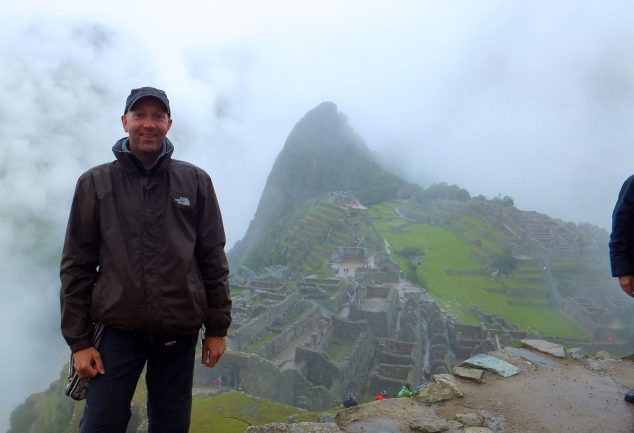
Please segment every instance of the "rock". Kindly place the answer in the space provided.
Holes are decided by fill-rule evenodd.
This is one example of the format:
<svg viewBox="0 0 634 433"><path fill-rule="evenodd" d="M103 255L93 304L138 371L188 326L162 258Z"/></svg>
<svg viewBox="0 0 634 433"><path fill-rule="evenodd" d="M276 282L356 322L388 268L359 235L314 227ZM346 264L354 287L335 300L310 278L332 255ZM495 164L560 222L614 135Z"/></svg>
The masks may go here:
<svg viewBox="0 0 634 433"><path fill-rule="evenodd" d="M477 382L478 383L482 383L482 378L484 371L480 369L473 368L457 367L453 367L453 374L456 376Z"/></svg>
<svg viewBox="0 0 634 433"><path fill-rule="evenodd" d="M464 433L493 433L491 430L485 427L468 427L464 429Z"/></svg>
<svg viewBox="0 0 634 433"><path fill-rule="evenodd" d="M419 432L436 432L447 430L448 424L446 420L438 416L432 408L419 404L418 399L406 398L393 398L387 400L371 402L339 411L335 417L335 421L339 428L349 431L362 431L356 427L385 424L389 421L396 422L400 431L408 431L408 429Z"/></svg>
<svg viewBox="0 0 634 433"><path fill-rule="evenodd" d="M509 377L518 373L518 368L511 364L496 357L485 354L478 354L462 362L461 366L467 366L475 368L480 368L495 373L504 377Z"/></svg>
<svg viewBox="0 0 634 433"><path fill-rule="evenodd" d="M453 376L448 374L440 374L432 376L432 382L426 384L422 386L418 397L414 397L419 401L423 401L427 403L434 403L442 401L449 400L459 397L464 397L464 393L459 388Z"/></svg>
<svg viewBox="0 0 634 433"><path fill-rule="evenodd" d="M454 431L458 430L462 431L462 429L464 426L463 424L456 420L451 420L449 421L448 422L448 430L450 431Z"/></svg>
<svg viewBox="0 0 634 433"><path fill-rule="evenodd" d="M550 342L544 340L534 339L524 339L520 340L522 344L535 349L542 352L561 358L565 358L565 351L561 345Z"/></svg>
<svg viewBox="0 0 634 433"><path fill-rule="evenodd" d="M461 390L456 382L454 377L449 374L437 374L432 376L432 381L446 386L452 389L457 396L462 397L465 395Z"/></svg>
<svg viewBox="0 0 634 433"><path fill-rule="evenodd" d="M316 423L302 422L300 423L287 424L283 423L274 423L257 426L248 427L245 433L343 433L335 423Z"/></svg>
<svg viewBox="0 0 634 433"><path fill-rule="evenodd" d="M608 353L604 351L597 351L593 356L593 358L601 360L611 360L612 358L609 353Z"/></svg>
<svg viewBox="0 0 634 433"><path fill-rule="evenodd" d="M519 348L515 348L506 346L503 350L513 355L519 357L528 361L541 367L548 368L557 368L558 364L554 361L531 351Z"/></svg>
<svg viewBox="0 0 634 433"><path fill-rule="evenodd" d="M567 354L572 358L579 361L584 359L584 351L582 348L576 347L578 348L571 348L566 350L566 354Z"/></svg>
<svg viewBox="0 0 634 433"><path fill-rule="evenodd" d="M475 413L470 413L462 414L464 413L459 413L455 415L455 420L467 427L479 427L483 426L484 422L484 418L482 415Z"/></svg>
<svg viewBox="0 0 634 433"><path fill-rule="evenodd" d="M416 420L410 423L409 426L410 429L415 432L428 433L434 433L446 431L450 427L447 421L439 417L434 418L436 419L420 420Z"/></svg>

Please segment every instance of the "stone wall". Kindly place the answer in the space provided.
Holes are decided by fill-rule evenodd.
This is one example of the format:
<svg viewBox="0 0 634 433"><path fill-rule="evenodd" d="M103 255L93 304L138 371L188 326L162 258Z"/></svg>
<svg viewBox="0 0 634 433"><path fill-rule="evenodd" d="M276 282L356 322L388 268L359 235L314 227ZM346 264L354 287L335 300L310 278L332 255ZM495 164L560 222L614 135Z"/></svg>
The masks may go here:
<svg viewBox="0 0 634 433"><path fill-rule="evenodd" d="M334 361L323 352L303 347L296 348L295 360L296 364L301 365L301 371L304 376L313 383L328 388L332 395L337 398L341 398L351 391L358 393L365 389L368 375L374 356L375 349L368 323L364 321L354 322L339 318L333 318L331 338L339 338L354 341L343 361L339 362Z"/></svg>
<svg viewBox="0 0 634 433"><path fill-rule="evenodd" d="M382 364L378 367L378 375L388 377L399 380L405 383L407 382L409 374L411 370L411 365Z"/></svg>
<svg viewBox="0 0 634 433"><path fill-rule="evenodd" d="M388 298L390 291L391 290L389 286L373 285L368 285L366 289L366 294L364 296L369 297Z"/></svg>
<svg viewBox="0 0 634 433"><path fill-rule="evenodd" d="M382 350L378 350L376 355L378 363L383 364L413 365L415 364L415 358L411 355L400 355L388 352Z"/></svg>
<svg viewBox="0 0 634 433"><path fill-rule="evenodd" d="M295 353L295 363L301 365L301 372L312 384L323 386L328 389L332 388L333 383L342 381L342 372L340 367L336 362L329 358L327 354L322 351L315 350L304 347L297 347Z"/></svg>
<svg viewBox="0 0 634 433"><path fill-rule="evenodd" d="M240 389L247 393L282 403L292 405L313 411L325 410L336 405L338 401L325 387L312 384L298 370L287 370L281 371L271 362L256 355L239 352L227 352L212 370L196 363L194 382L194 387L209 387L219 375L223 378L224 386Z"/></svg>
<svg viewBox="0 0 634 433"><path fill-rule="evenodd" d="M283 315L295 303L297 295L293 294L288 296L278 303L268 306L263 313L250 321L244 324L234 333L230 336L232 348L239 349L244 347L254 341L267 331L274 321Z"/></svg>
<svg viewBox="0 0 634 433"><path fill-rule="evenodd" d="M319 324L322 319L321 310L315 306L303 314L297 321L287 328L283 330L280 334L262 348L258 353L258 355L267 359L271 359L284 350L289 347L292 341L312 329L319 329Z"/></svg>
<svg viewBox="0 0 634 433"><path fill-rule="evenodd" d="M347 320L339 317L333 316L332 321L333 337L342 338L348 340L356 340L362 333L366 333L368 329L368 325L367 321L362 320L356 321Z"/></svg>
<svg viewBox="0 0 634 433"><path fill-rule="evenodd" d="M394 284L399 282L400 272L398 271L392 271L382 272L374 271L362 272L361 270L357 270L357 274L362 277L366 284Z"/></svg>
<svg viewBox="0 0 634 433"><path fill-rule="evenodd" d="M357 321L366 320L370 325L374 333L379 337L387 337L390 335L392 327L389 318L388 311L370 311L364 310L351 303L348 317L352 320Z"/></svg>
<svg viewBox="0 0 634 433"><path fill-rule="evenodd" d="M365 295L360 298L360 302L351 304L348 317L352 320L368 320L373 333L377 337L388 337L392 336L395 330L398 315L399 301L397 291L391 288L379 287L373 286L362 291ZM375 307L378 305L374 302L376 298L380 299L384 299L384 308L380 309ZM370 302L374 304L374 308L367 309L364 305ZM376 291L383 296L371 296ZM387 295L384 294L387 289Z"/></svg>
<svg viewBox="0 0 634 433"><path fill-rule="evenodd" d="M383 346L386 352L390 352L394 354L411 356L415 345L413 342L396 341L396 340L387 339L383 341Z"/></svg>

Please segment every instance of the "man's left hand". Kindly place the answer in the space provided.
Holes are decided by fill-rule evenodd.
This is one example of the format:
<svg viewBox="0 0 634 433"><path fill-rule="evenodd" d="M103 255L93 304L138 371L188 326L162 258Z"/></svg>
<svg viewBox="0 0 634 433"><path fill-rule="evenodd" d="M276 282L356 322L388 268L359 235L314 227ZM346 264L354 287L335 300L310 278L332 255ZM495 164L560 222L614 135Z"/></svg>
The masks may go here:
<svg viewBox="0 0 634 433"><path fill-rule="evenodd" d="M203 342L202 354L202 358L201 363L208 367L214 367L226 350L226 343L224 337L212 336L205 338Z"/></svg>

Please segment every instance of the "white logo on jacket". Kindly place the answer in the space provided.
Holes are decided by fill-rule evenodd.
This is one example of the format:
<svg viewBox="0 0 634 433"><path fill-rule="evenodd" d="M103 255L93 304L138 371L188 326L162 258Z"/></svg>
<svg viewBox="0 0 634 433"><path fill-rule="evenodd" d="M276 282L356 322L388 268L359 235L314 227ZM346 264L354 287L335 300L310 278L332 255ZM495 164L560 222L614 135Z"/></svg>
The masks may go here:
<svg viewBox="0 0 634 433"><path fill-rule="evenodd" d="M190 200L186 197L179 197L175 199L175 201L176 203L183 206L190 206Z"/></svg>

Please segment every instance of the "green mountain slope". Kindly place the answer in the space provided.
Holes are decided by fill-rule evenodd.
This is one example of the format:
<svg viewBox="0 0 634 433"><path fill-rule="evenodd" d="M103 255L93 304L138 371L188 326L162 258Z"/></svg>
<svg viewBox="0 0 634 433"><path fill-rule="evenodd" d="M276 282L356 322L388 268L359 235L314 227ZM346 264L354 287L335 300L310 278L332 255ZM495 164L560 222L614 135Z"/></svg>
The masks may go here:
<svg viewBox="0 0 634 433"><path fill-rule="evenodd" d="M418 188L381 168L361 138L354 131L343 114L337 111L336 105L330 102L324 102L306 114L297 124L289 135L283 149L278 156L268 178L254 217L244 238L236 244L229 255L232 266L250 262L252 266L259 266L260 262L247 259L252 254L262 256L271 245L270 238L279 236L285 229L279 227L279 222L313 199L321 197L331 191L345 191L351 193L365 205L369 205L410 193Z"/></svg>

